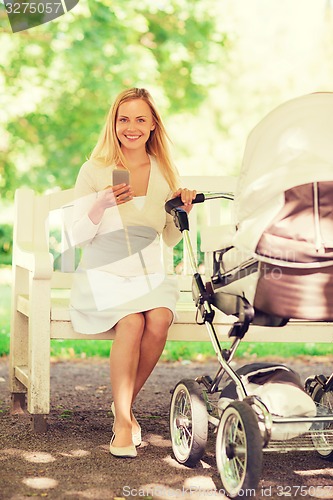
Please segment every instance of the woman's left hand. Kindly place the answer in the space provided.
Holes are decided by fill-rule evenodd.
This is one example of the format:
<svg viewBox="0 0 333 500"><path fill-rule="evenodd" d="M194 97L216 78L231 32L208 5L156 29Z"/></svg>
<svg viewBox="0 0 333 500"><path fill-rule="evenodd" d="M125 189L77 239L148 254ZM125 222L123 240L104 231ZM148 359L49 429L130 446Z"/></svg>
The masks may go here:
<svg viewBox="0 0 333 500"><path fill-rule="evenodd" d="M180 196L183 203L183 204L182 208L188 213L190 212L193 206L192 203L193 200L196 196L196 191L194 190L190 190L186 188L180 188L173 194L172 198L175 198Z"/></svg>

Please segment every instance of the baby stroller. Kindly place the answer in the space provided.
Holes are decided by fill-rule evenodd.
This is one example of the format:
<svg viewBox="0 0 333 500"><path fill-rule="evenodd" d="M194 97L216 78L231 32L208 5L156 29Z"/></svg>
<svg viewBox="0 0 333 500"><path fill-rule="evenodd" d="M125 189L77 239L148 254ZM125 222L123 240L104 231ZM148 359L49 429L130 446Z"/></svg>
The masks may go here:
<svg viewBox="0 0 333 500"><path fill-rule="evenodd" d="M216 375L212 378L206 374L194 380L181 380L173 390L170 408L170 429L173 452L179 463L194 467L205 451L209 422L216 430L216 453L217 467L225 494L231 498L243 498L248 489L253 491L259 484L263 451L315 450L324 458L333 460L333 376L314 376L306 380L304 388L295 373L283 365L246 366L235 372L230 363L238 346L251 325L282 328L291 319L333 321L333 93L317 93L296 98L276 108L257 125L248 137L236 195L228 193L199 193L194 203L216 198L233 200L235 223L231 228L214 228L203 243L210 256L205 283L198 271L190 240L187 214L180 207L179 197L166 203L166 210L173 215L187 247L193 271L193 299L207 330L219 363ZM222 349L213 326L215 308L236 318L229 332L231 347Z"/></svg>

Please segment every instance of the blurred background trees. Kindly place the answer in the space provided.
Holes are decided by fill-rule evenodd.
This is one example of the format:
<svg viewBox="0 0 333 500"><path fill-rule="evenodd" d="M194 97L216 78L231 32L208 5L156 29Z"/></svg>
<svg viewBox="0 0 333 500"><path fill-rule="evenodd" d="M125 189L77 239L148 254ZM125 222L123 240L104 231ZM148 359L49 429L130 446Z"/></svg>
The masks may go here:
<svg viewBox="0 0 333 500"><path fill-rule="evenodd" d="M15 188L23 184L42 190L58 186L65 188L73 185L79 168L93 147L111 102L117 93L127 87L138 86L148 87L165 114L195 112L206 97L208 90L216 81L221 58L227 44L227 36L217 28L213 11L213 1L174 0L166 2L110 0L81 0L75 9L54 22L16 34L5 32L0 35L0 43L4 50L2 58L2 126L7 128L1 130L1 190L5 197L12 199Z"/></svg>
<svg viewBox="0 0 333 500"><path fill-rule="evenodd" d="M4 7L0 4L0 84L0 185L2 206L12 202L15 189L24 184L38 190L72 187L79 169L92 149L114 96L126 87L143 86L150 90L161 112L173 142L173 155L181 174L238 174L247 134L260 119L275 106L288 99L304 93L321 90L332 90L333 73L331 0L248 0L123 0L81 0L74 9L60 18L39 27L12 34Z"/></svg>

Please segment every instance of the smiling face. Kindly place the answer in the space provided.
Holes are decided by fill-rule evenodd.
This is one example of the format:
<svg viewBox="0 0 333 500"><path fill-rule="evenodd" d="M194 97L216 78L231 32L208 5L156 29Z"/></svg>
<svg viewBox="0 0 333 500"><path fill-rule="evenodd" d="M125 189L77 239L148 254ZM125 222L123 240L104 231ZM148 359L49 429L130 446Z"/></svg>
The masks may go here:
<svg viewBox="0 0 333 500"><path fill-rule="evenodd" d="M150 136L152 130L154 130L155 126L152 113L149 105L143 99L131 99L120 104L118 110L116 121L116 135L121 144L121 149L128 149L132 150L137 149L144 148Z"/></svg>

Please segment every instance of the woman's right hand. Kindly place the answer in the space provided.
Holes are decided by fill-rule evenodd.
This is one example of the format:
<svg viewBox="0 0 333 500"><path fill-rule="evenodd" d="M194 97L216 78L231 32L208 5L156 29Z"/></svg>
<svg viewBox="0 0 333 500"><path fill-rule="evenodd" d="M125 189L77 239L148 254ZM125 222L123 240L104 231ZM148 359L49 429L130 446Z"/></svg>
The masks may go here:
<svg viewBox="0 0 333 500"><path fill-rule="evenodd" d="M99 205L103 207L104 209L109 208L116 205L120 205L125 203L133 199L133 191L130 185L124 184L120 184L113 186L109 186L104 190L99 192L97 200Z"/></svg>
<svg viewBox="0 0 333 500"><path fill-rule="evenodd" d="M130 185L123 184L119 184L114 186L109 186L105 189L99 192L96 200L94 204L90 210L88 214L89 217L94 224L99 224L101 221L105 210L108 208L123 204L129 201L133 198L133 191Z"/></svg>

